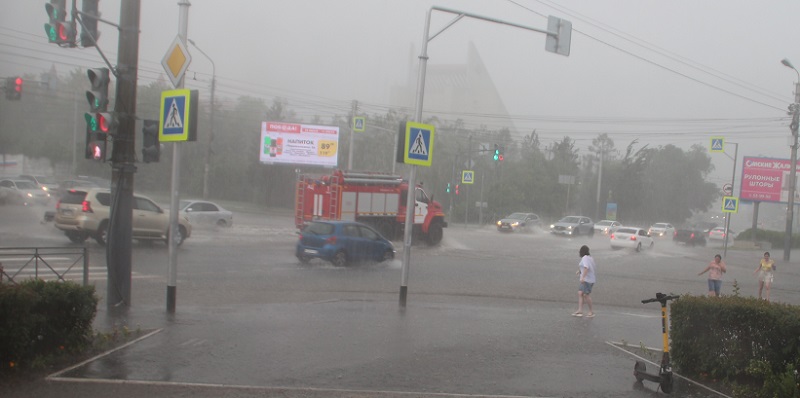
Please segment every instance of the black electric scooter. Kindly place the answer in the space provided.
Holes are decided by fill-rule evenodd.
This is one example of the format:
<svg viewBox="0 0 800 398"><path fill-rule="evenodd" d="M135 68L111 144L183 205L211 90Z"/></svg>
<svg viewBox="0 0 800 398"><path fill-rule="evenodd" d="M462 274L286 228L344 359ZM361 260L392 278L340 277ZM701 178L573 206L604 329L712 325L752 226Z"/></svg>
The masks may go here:
<svg viewBox="0 0 800 398"><path fill-rule="evenodd" d="M646 365L644 361L637 360L634 369L634 376L639 384L645 379L652 382L658 383L662 391L668 394L672 392L673 386L672 370L669 353L669 342L667 314L667 301L679 298L679 295L668 295L661 293L656 293L656 297L648 299L642 300L643 304L657 301L661 304L662 320L663 352L660 368L658 374L647 373Z"/></svg>

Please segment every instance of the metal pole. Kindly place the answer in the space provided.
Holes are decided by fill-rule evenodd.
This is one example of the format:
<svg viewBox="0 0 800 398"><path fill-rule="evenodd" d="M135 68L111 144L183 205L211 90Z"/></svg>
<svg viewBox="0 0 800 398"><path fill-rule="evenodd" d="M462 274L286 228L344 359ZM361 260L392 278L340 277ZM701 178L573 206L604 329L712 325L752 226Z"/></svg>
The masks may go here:
<svg viewBox="0 0 800 398"><path fill-rule="evenodd" d="M479 204L480 202L479 211L479 227L482 227L483 223L483 199L484 185L484 181L485 173L482 173L481 178L481 184L480 195Z"/></svg>
<svg viewBox="0 0 800 398"><path fill-rule="evenodd" d="M729 232L731 213L727 211L726 216L726 223L724 232L723 251L723 258L726 258L728 245L729 236ZM738 155L738 143L729 143L735 145L734 162L731 183L731 195L733 195L734 189L735 177Z"/></svg>
<svg viewBox="0 0 800 398"><path fill-rule="evenodd" d="M603 161L605 150L605 148L602 148L599 157L598 180L597 184L596 203L595 220L601 220L600 213L600 199L601 189L602 175Z"/></svg>
<svg viewBox="0 0 800 398"><path fill-rule="evenodd" d="M176 234L179 230L178 215L179 211L180 163L181 148L179 142L173 142L173 157L171 181L170 229L169 230L169 260L168 275L167 298L167 313L174 313L176 308L177 255L177 247ZM187 41L189 2L188 0L180 0L178 4L180 8L179 13L179 37L185 44ZM184 77L181 77L180 81L176 88L184 88Z"/></svg>
<svg viewBox="0 0 800 398"><path fill-rule="evenodd" d="M112 195L114 199L111 203L112 222L108 224L108 237L106 258L108 275L107 280L107 307L110 311L116 308L126 310L131 306L132 217L135 163L135 129L140 13L140 0L125 0L120 3L120 32L118 42L117 84L114 111L118 119L118 135L114 141L112 156Z"/></svg>
<svg viewBox="0 0 800 398"><path fill-rule="evenodd" d="M800 72L798 72L798 81L795 88L795 102L791 108L793 116L791 127L792 138L793 140L791 148L791 165L789 186L790 186L787 210L785 235L784 244L784 261L789 261L792 244L792 225L793 223L796 182L797 153L798 143L798 119L800 115Z"/></svg>
<svg viewBox="0 0 800 398"><path fill-rule="evenodd" d="M465 227L468 227L469 217L469 189L465 189ZM471 158L472 152L472 143L471 145L472 136L470 135L468 143L468 160L467 165L468 169L472 170L472 162ZM467 188L465 184L465 188Z"/></svg>
<svg viewBox="0 0 800 398"><path fill-rule="evenodd" d="M348 165L348 170L353 170L354 143L354 118L356 117L358 106L358 101L353 99L352 106L352 114L350 122L350 137L349 142Z"/></svg>

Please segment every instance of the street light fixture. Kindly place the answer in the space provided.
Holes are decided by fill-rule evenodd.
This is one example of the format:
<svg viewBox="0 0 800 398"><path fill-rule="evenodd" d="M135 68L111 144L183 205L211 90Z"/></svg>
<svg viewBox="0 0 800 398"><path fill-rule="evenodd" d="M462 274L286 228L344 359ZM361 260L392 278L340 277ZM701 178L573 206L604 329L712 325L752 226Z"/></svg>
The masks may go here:
<svg viewBox="0 0 800 398"><path fill-rule="evenodd" d="M200 49L192 39L188 39L188 42L210 61L212 65L212 75L210 101L210 128L205 159L203 182L203 199L208 199L208 188L210 165L210 160L212 152L212 147L214 136L214 126L215 104L214 98L215 90L215 62L201 49Z"/></svg>
<svg viewBox="0 0 800 398"><path fill-rule="evenodd" d="M785 58L780 62L785 66L792 69L797 73L798 79L795 86L795 102L789 106L789 112L792 116L792 121L790 125L790 129L792 134L791 159L791 163L789 187L789 192L786 221L786 225L784 243L784 261L789 261L792 242L792 227L794 215L794 199L796 187L796 174L797 160L798 138L798 120L800 117L800 72L792 64L789 60Z"/></svg>

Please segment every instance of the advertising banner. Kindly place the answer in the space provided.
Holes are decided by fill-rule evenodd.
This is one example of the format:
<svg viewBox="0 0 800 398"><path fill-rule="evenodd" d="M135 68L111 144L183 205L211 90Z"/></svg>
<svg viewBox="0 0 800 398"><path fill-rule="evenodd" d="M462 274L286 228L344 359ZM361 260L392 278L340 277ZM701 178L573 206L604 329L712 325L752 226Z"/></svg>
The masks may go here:
<svg viewBox="0 0 800 398"><path fill-rule="evenodd" d="M788 159L782 159L751 157L744 157L741 183L740 190L740 200L766 202L788 202L788 192L790 188L790 181L791 161ZM795 198L798 196L796 191Z"/></svg>
<svg viewBox="0 0 800 398"><path fill-rule="evenodd" d="M339 128L334 126L305 125L301 124L268 121L262 123L259 147L259 159L261 163L272 164L298 164L337 167L338 163Z"/></svg>

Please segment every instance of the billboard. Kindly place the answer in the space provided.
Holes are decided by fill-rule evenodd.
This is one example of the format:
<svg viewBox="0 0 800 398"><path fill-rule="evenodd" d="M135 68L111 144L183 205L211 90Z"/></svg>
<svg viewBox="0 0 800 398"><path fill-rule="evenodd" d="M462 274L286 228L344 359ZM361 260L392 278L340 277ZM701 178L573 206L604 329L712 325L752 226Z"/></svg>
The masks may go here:
<svg viewBox="0 0 800 398"><path fill-rule="evenodd" d="M338 153L339 127L331 126L309 125L267 121L262 123L259 145L259 159L261 163L272 164L299 164L325 166L335 168L338 164Z"/></svg>
<svg viewBox="0 0 800 398"><path fill-rule="evenodd" d="M740 199L747 201L770 202L788 202L788 192L790 188L790 181L791 161L788 159L781 159L754 157L744 157L740 192ZM795 192L795 198L798 198L797 192Z"/></svg>

